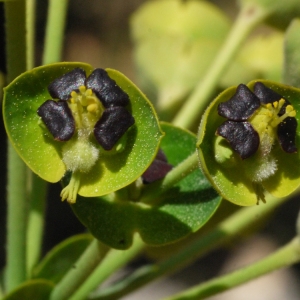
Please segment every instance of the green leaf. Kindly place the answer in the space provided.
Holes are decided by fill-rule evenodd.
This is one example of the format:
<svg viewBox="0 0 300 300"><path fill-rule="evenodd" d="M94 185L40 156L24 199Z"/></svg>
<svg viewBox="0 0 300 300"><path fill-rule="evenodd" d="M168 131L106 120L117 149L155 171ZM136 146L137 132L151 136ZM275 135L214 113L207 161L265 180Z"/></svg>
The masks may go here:
<svg viewBox="0 0 300 300"><path fill-rule="evenodd" d="M46 128L41 127L37 110L46 100L51 99L47 87L52 81L77 67L84 69L88 76L94 69L89 65L78 63L58 63L36 68L21 75L5 88L5 94L3 104L3 112L6 131L14 147L25 162L34 172L45 180L51 182L58 182L66 172L66 167L62 160L62 148L67 142L55 141ZM108 75L130 96L130 110L136 122L120 140L126 146L121 150L104 151L92 138L91 144L100 149L100 157L90 171L86 173L80 173L77 177L80 181L79 194L85 196L98 196L110 193L123 187L136 180L148 167L156 154L162 135L155 112L152 105L137 87L128 79L118 71L107 69Z"/></svg>
<svg viewBox="0 0 300 300"><path fill-rule="evenodd" d="M74 264L83 252L93 239L91 235L87 234L80 234L67 239L62 242L53 248L45 257L34 269L32 276L34 278L43 278L51 281L55 283L59 282L66 273Z"/></svg>
<svg viewBox="0 0 300 300"><path fill-rule="evenodd" d="M133 233L138 232L146 244L158 246L176 241L201 228L210 218L220 204L220 198L210 186L208 182L199 170L196 170L173 187L159 198L159 202L153 205L142 203L136 200L132 201L124 199L114 199L110 196L106 196L98 198L79 198L72 208L79 219L90 231L97 239L110 246L117 249L127 249L132 243ZM196 137L191 133L163 122L162 127L166 134L161 143L161 148L168 158L168 162L175 166L185 159L195 151Z"/></svg>
<svg viewBox="0 0 300 300"><path fill-rule="evenodd" d="M283 79L286 84L295 85L293 86L299 87L300 85L300 41L299 33L300 31L300 19L294 19L291 23L286 32L285 38L284 57L284 68Z"/></svg>
<svg viewBox="0 0 300 300"><path fill-rule="evenodd" d="M54 286L54 283L50 281L41 279L34 279L36 280L31 280L27 281L21 285L13 291L4 297L3 300L21 300L19 299L26 300L41 300L41 299L45 300L49 299L52 290Z"/></svg>
<svg viewBox="0 0 300 300"><path fill-rule="evenodd" d="M218 162L216 149L220 149L217 143L216 130L226 119L218 115L217 108L220 102L225 102L231 98L236 91L236 87L231 87L223 92L213 101L204 114L200 125L197 145L200 164L201 168L217 191L226 199L238 205L248 206L249 205L255 205L265 190L276 197L283 197L288 195L297 189L300 184L300 169L294 166L300 165L300 152L290 154L283 151L277 141L272 148L271 153L277 163L277 170L275 174L260 182L253 183L249 170L254 165L259 165L256 155L243 160L228 147L224 145L222 149L224 157L228 154L228 159L222 163ZM296 111L296 118L298 123L296 141L297 148L300 149L300 132L299 128L300 116L300 111L297 104L300 100L300 90L289 86L266 80L258 80L291 102ZM252 89L256 81L251 81L247 86Z"/></svg>
<svg viewBox="0 0 300 300"><path fill-rule="evenodd" d="M131 20L131 25L132 35L135 45L134 51L135 60L141 75L143 77L146 84L145 88L150 87L149 82L155 87L159 94L159 98L158 107L164 109L173 109L173 103L183 98L195 85L202 77L218 51L230 28L230 23L227 17L215 6L210 3L203 1L182 1L172 0L170 1L148 1L134 14Z"/></svg>

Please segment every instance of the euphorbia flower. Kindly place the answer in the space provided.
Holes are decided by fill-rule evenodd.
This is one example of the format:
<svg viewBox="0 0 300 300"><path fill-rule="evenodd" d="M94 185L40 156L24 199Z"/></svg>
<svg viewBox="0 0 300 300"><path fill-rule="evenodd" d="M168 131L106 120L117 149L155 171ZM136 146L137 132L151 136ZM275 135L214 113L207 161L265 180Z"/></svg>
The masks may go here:
<svg viewBox="0 0 300 300"><path fill-rule="evenodd" d="M275 196L280 197L288 195L300 185L300 172L291 165L297 164L300 158L297 152L299 145L297 138L297 112L292 104L300 97L298 90L287 86L281 87L274 84L268 86L261 82L253 82L247 86L243 84L239 85L232 93L233 88L227 90L218 97L209 107L205 113L200 126L198 144L201 167L208 176L212 183L226 199L241 205L250 205L260 200L264 200L266 190ZM216 137L208 137L215 132Z"/></svg>
<svg viewBox="0 0 300 300"><path fill-rule="evenodd" d="M99 158L99 148L91 141L94 139L101 145L104 150L111 150L128 129L135 123L134 118L126 108L129 103L129 97L108 75L106 71L102 69L95 69L87 79L84 69L77 68L72 71L56 79L48 85L48 90L53 99L45 102L39 107L37 112L43 122L55 140L60 141L65 143L62 149L62 159L66 166L67 170L72 171L72 176L69 185L64 188L61 194L62 200L66 199L71 203L75 202L80 183L78 173L88 173Z"/></svg>
<svg viewBox="0 0 300 300"><path fill-rule="evenodd" d="M242 84L238 86L237 90L233 97L226 102L219 103L218 110L219 115L231 120L223 123L217 130L217 134L223 137L229 141L233 149L244 159L249 157L257 151L260 145L264 147L263 151L263 155L268 155L274 143L274 139L276 134L283 150L288 153L293 153L297 151L295 141L297 122L295 118L296 112L290 103L280 95L265 86L261 83L257 82L254 87L254 93L252 93L248 87Z"/></svg>

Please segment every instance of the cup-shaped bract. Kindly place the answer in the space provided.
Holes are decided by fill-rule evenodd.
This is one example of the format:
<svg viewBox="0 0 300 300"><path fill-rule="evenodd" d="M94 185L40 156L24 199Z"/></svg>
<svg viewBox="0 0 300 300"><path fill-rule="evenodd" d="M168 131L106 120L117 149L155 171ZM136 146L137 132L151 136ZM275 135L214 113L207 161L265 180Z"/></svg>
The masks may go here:
<svg viewBox="0 0 300 300"><path fill-rule="evenodd" d="M298 106L300 99L300 89L265 80L253 81L246 85L241 84L237 87L231 87L220 94L209 106L203 115L199 130L197 146L201 168L219 193L226 199L238 205L253 205L264 200L267 193L279 198L290 194L297 189L300 184L300 155L299 151L300 143L299 125L300 113Z"/></svg>
<svg viewBox="0 0 300 300"><path fill-rule="evenodd" d="M119 72L111 69L93 69L90 65L78 63L57 63L36 68L22 74L18 77L4 89L3 113L6 130L12 144L29 168L43 179L50 182L58 182L68 171L72 172L71 180L68 189L62 192L62 198L67 199L70 203L75 202L77 193L87 197L104 195L122 188L133 182L143 174L155 157L163 134L160 128L154 108L141 91L127 78Z"/></svg>

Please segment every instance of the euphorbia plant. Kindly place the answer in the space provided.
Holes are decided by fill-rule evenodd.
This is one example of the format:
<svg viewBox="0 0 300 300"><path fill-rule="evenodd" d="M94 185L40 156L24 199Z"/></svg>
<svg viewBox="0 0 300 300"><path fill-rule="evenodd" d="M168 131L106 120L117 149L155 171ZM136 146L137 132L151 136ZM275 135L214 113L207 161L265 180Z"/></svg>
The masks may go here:
<svg viewBox="0 0 300 300"><path fill-rule="evenodd" d="M146 245L168 250L168 255L162 261L144 268L105 289L98 291L94 299L117 299L140 286L162 275L175 270L197 257L222 244L240 236L252 226L254 219L261 220L286 200L286 196L296 191L300 184L299 151L299 76L295 70L300 64L297 48L299 20L294 21L286 36L284 84L269 80L277 80L280 68L277 56L272 60L272 53L247 52L247 43L239 56L234 57L250 31L263 21L284 29L293 17L299 16L300 4L295 0L286 1L250 0L239 1L241 8L239 17L231 28L227 17L220 9L203 1L158 0L148 3L135 13L130 24L135 45L133 53L147 92L158 99L155 106L134 83L118 71L81 63L52 63L61 59L59 54L62 38L66 1L51 1L43 66L35 68L30 63L30 35L24 38L25 0L5 2L7 29L8 76L10 83L4 88L3 109L4 124L11 144L9 155L10 182L17 178L22 180L9 185L8 248L5 299L83 299L109 276L136 256ZM32 263L25 255L30 246L40 250L40 243L26 238L26 228L33 218L33 208L27 209L27 194L43 205L44 198L37 196L37 180L30 186L20 168L10 168L16 162L23 168L19 156L38 177L48 182L60 182L62 186L61 198L65 203L57 201L57 205L70 205L77 218L88 229L88 234L73 237L56 246L42 259L37 255ZM249 267L251 272L237 272L187 291L170 299L200 299L241 283L273 270L299 261L299 242L297 238L267 259ZM209 221L220 206L222 198L238 205L254 207L239 209L225 219L222 209L218 211L221 222L212 221L203 232L202 227ZM268 56L268 65L251 68L252 54L258 62ZM197 120L201 120L198 135L182 127L198 127ZM20 224L21 234L17 236L10 224ZM283 33L276 33L276 46L282 39ZM162 121L164 117L170 119L174 116L173 124ZM14 190L20 190L21 196L11 197ZM18 256L11 250L15 240ZM233 85L214 97L226 85ZM26 22L28 33L32 23ZM18 257L18 265L14 265L14 257ZM26 1L28 13L31 1ZM23 64L27 50L27 65ZM40 221L45 217L40 209ZM42 227L40 223L34 229Z"/></svg>

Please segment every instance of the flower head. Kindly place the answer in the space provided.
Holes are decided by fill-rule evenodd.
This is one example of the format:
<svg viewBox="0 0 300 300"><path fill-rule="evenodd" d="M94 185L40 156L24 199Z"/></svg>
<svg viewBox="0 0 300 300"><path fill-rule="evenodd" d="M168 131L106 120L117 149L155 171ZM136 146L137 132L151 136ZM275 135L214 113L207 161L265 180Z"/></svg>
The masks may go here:
<svg viewBox="0 0 300 300"><path fill-rule="evenodd" d="M71 180L68 186L64 188L61 194L63 200L67 199L71 204L75 202L78 189L80 185L78 173L90 171L99 158L99 149L94 142L94 140L105 150L112 150L119 140L129 128L133 125L135 121L133 117L126 107L129 103L129 96L110 78L105 70L101 69L95 69L87 79L84 69L76 68L51 82L48 87L48 90L53 99L45 101L38 109L37 112L44 124L55 140L65 142L65 144L62 149L62 159L66 166L66 169L73 172Z"/></svg>
<svg viewBox="0 0 300 300"><path fill-rule="evenodd" d="M277 136L281 149L288 153L293 153L297 152L297 148L295 142L297 122L295 118L296 112L290 103L280 95L270 89L258 81L254 87L254 92L253 94L247 86L242 84L238 86L236 93L226 102L219 103L218 110L219 115L228 119L217 129L216 134L226 139L230 144L233 150L237 152L243 160L252 156L260 149L264 157L269 154Z"/></svg>
<svg viewBox="0 0 300 300"><path fill-rule="evenodd" d="M247 85L241 84L236 88L229 88L217 97L211 104L203 116L199 131L199 139L197 144L199 152L200 165L216 189L227 199L237 204L244 205L251 205L261 200L265 200L266 191L276 197L286 196L296 189L300 184L300 169L293 166L300 162L300 157L298 152L299 142L297 131L297 115L295 103L300 100L300 93L298 89L266 81L254 81Z"/></svg>

